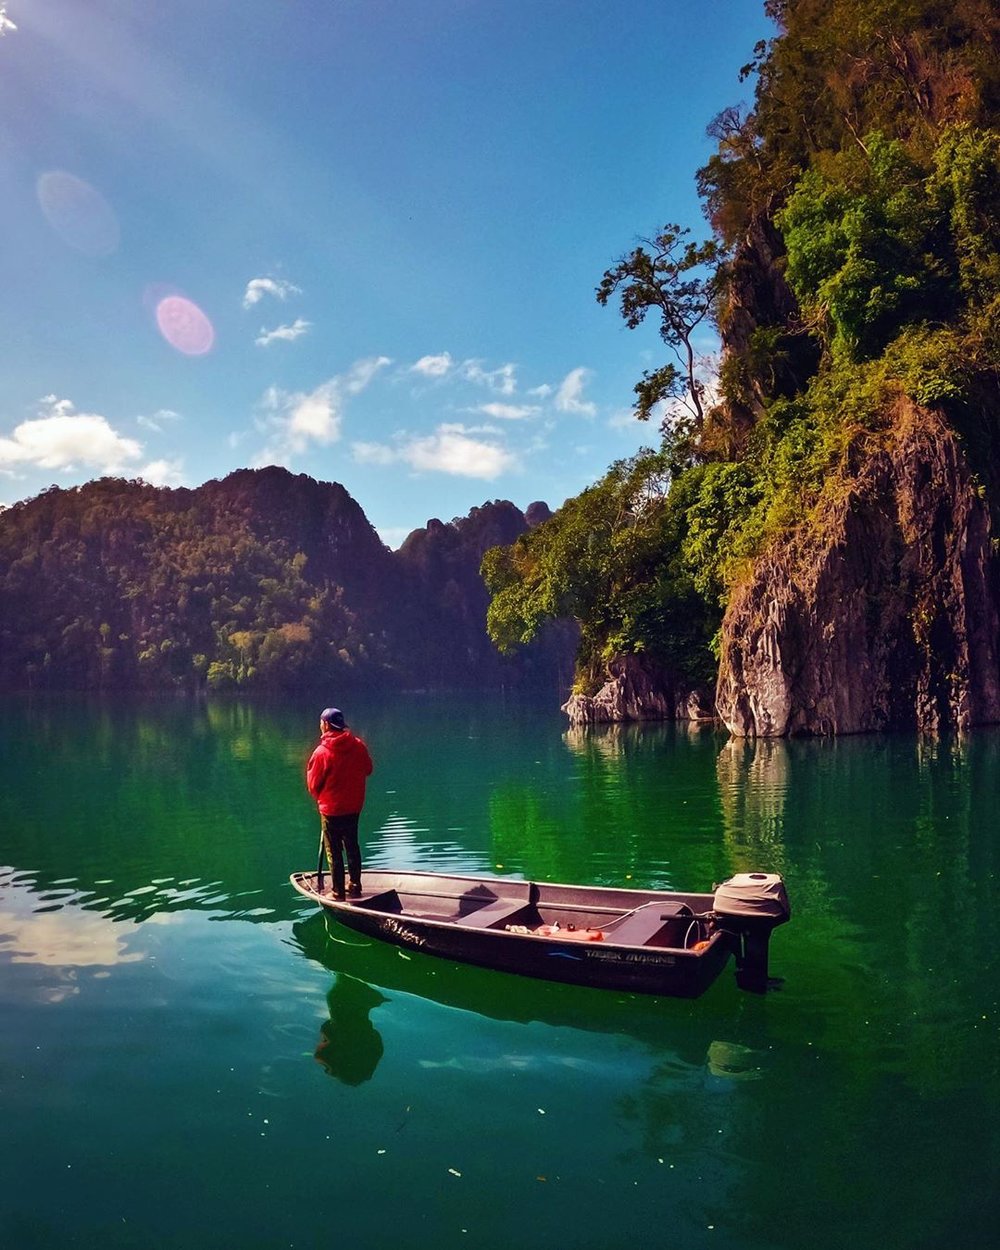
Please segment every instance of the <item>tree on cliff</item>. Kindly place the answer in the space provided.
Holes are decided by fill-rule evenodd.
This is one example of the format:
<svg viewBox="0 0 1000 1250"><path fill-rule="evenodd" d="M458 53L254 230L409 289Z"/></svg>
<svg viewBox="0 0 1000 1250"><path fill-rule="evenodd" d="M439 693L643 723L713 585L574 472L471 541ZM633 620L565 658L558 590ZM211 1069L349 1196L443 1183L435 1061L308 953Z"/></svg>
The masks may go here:
<svg viewBox="0 0 1000 1250"><path fill-rule="evenodd" d="M638 418L646 421L658 404L670 399L680 399L689 412L695 431L700 430L704 422L705 384L698 375L695 334L711 314L723 277L726 251L714 240L697 243L686 238L691 231L676 224L668 224L652 239L648 239L606 271L597 289L597 301L604 307L616 293L619 297L621 314L630 330L639 327L650 313L659 317L659 335L678 363L669 362L652 371L646 371L634 388L637 396L635 411Z"/></svg>

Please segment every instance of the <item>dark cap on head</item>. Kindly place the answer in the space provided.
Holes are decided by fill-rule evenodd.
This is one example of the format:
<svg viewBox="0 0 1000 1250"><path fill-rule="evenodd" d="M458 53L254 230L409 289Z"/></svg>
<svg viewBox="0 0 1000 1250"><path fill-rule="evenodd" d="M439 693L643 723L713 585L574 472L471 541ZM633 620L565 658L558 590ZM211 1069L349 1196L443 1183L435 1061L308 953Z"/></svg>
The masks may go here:
<svg viewBox="0 0 1000 1250"><path fill-rule="evenodd" d="M343 714L340 709L332 707L327 707L321 714L320 720L327 723L331 728L341 730L346 728L346 722Z"/></svg>

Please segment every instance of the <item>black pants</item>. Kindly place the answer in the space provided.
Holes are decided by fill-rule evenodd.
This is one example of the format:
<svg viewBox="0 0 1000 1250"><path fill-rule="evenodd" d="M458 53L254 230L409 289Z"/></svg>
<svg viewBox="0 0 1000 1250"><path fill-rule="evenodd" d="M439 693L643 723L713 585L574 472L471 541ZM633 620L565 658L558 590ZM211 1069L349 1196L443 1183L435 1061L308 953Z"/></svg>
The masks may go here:
<svg viewBox="0 0 1000 1250"><path fill-rule="evenodd" d="M321 815L322 835L333 880L334 893L343 894L345 888L344 855L346 855L348 876L352 885L361 885L361 856L358 838L359 812L345 815Z"/></svg>

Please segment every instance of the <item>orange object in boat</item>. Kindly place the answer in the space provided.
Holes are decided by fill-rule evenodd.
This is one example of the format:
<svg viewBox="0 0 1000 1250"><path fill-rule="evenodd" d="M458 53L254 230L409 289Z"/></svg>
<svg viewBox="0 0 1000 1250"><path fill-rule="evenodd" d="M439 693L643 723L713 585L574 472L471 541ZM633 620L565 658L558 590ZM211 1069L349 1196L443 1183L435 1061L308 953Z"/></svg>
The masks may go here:
<svg viewBox="0 0 1000 1250"><path fill-rule="evenodd" d="M539 936L556 938L569 941L600 941L604 939L603 931L599 929L568 929L545 924L533 930L534 935Z"/></svg>

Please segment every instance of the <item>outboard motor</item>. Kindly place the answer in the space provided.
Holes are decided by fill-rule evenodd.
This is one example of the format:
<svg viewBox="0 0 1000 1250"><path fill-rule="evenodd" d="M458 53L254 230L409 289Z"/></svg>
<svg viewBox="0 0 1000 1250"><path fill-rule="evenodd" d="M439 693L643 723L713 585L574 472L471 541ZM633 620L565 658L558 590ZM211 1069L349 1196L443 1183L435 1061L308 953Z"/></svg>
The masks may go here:
<svg viewBox="0 0 1000 1250"><path fill-rule="evenodd" d="M768 986L768 946L773 929L789 920L791 912L783 880L779 874L753 873L739 873L714 888L713 916L719 928L731 935L736 956L737 982L740 988L759 993L765 992Z"/></svg>

